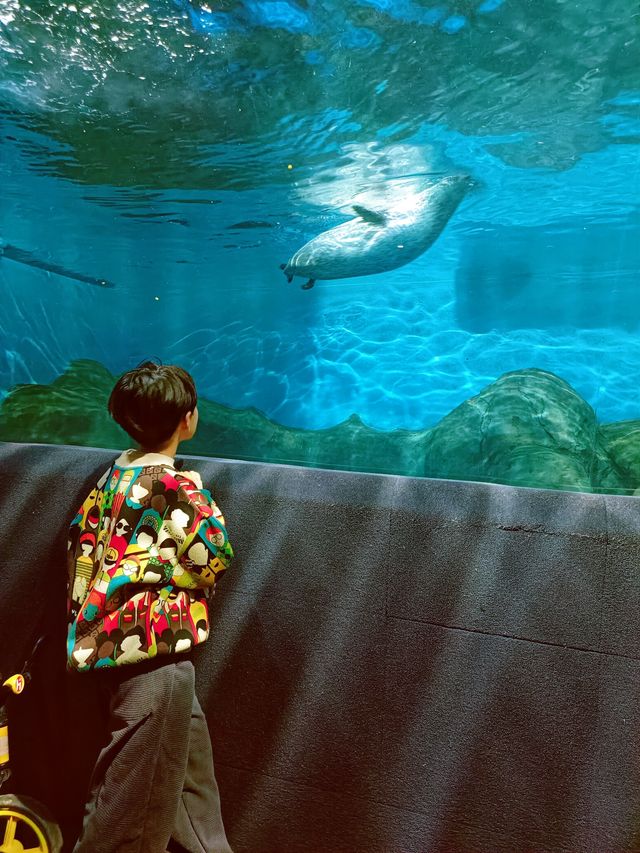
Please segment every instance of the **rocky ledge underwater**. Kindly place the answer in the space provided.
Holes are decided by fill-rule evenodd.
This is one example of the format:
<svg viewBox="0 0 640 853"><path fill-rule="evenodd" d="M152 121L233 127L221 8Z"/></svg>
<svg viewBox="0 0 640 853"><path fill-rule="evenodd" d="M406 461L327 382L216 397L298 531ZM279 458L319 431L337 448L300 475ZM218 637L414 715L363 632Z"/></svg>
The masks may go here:
<svg viewBox="0 0 640 853"><path fill-rule="evenodd" d="M196 438L181 447L187 454L433 478L491 482L518 486L630 495L640 488L640 419L599 425L593 408L566 382L550 372L532 368L507 373L459 406L434 426L420 431L398 430L383 432L366 426L356 414L333 428L315 431L291 428L274 423L255 408L238 410L204 399L199 400L200 424ZM116 378L97 361L81 360L72 362L66 371L49 385L18 385L9 392L0 405L0 440L120 448L131 445L131 440L110 418L105 405Z"/></svg>

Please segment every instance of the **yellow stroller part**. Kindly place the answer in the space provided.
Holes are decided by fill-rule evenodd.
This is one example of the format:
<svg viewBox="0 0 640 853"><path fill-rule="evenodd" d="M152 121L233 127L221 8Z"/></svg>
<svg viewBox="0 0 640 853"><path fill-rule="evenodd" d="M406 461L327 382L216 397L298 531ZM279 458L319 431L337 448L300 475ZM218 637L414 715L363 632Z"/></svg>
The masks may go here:
<svg viewBox="0 0 640 853"><path fill-rule="evenodd" d="M25 687L25 677L21 674L16 674L6 679L3 683L3 687L10 688L11 692L17 695L21 693Z"/></svg>
<svg viewBox="0 0 640 853"><path fill-rule="evenodd" d="M42 807L25 797L7 795L0 797L0 853L59 853L62 845L62 839L59 828L43 811Z"/></svg>

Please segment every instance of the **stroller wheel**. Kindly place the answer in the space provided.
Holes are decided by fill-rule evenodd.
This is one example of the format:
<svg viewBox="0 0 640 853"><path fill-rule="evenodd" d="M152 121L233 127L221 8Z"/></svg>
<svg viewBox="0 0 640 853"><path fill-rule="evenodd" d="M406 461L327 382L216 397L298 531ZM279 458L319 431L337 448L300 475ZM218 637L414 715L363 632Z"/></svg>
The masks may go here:
<svg viewBox="0 0 640 853"><path fill-rule="evenodd" d="M59 853L62 846L62 836L59 828L43 806L36 801L26 797L19 797L12 795L0 796L0 853Z"/></svg>

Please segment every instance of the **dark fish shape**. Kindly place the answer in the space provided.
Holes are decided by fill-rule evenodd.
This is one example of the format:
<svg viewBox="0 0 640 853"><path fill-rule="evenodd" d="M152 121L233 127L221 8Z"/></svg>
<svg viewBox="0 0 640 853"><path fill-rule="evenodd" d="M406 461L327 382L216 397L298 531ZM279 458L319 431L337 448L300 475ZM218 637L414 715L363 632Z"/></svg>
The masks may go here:
<svg viewBox="0 0 640 853"><path fill-rule="evenodd" d="M189 227L189 223L186 219L174 216L171 212L161 213L156 213L122 212L120 216L151 224L177 224L185 227Z"/></svg>
<svg viewBox="0 0 640 853"><path fill-rule="evenodd" d="M126 218L131 218L151 220L160 220L173 215L173 213L167 212L146 212L124 211L121 215Z"/></svg>
<svg viewBox="0 0 640 853"><path fill-rule="evenodd" d="M274 227L272 223L266 221L256 220L245 220L247 221L242 221L229 226L227 226L227 230L246 229L268 228L272 228Z"/></svg>
<svg viewBox="0 0 640 853"><path fill-rule="evenodd" d="M221 201L217 199L205 198L173 198L170 203L177 204L203 204L216 205L221 203Z"/></svg>
<svg viewBox="0 0 640 853"><path fill-rule="evenodd" d="M70 270L57 264L44 261L36 257L30 252L9 244L4 244L0 243L0 259L4 258L19 263L76 281L104 288L111 288L116 285L104 279L100 279Z"/></svg>
<svg viewBox="0 0 640 853"><path fill-rule="evenodd" d="M161 199L161 194L156 192L143 192L138 190L134 192L130 191L129 192L121 191L115 196L92 195L88 194L82 196L83 199L101 206L129 210L134 207L146 204L150 205L158 203Z"/></svg>

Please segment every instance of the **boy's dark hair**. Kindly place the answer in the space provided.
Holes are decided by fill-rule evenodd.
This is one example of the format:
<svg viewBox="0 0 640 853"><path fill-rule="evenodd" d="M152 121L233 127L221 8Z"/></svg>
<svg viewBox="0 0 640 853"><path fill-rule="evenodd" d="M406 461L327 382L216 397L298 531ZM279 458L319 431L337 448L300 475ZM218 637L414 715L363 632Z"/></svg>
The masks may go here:
<svg viewBox="0 0 640 853"><path fill-rule="evenodd" d="M168 441L185 415L194 410L197 404L196 388L192 377L183 369L174 365L163 365L148 361L120 376L115 385L108 400L108 410L113 419L143 448L154 448Z"/></svg>

